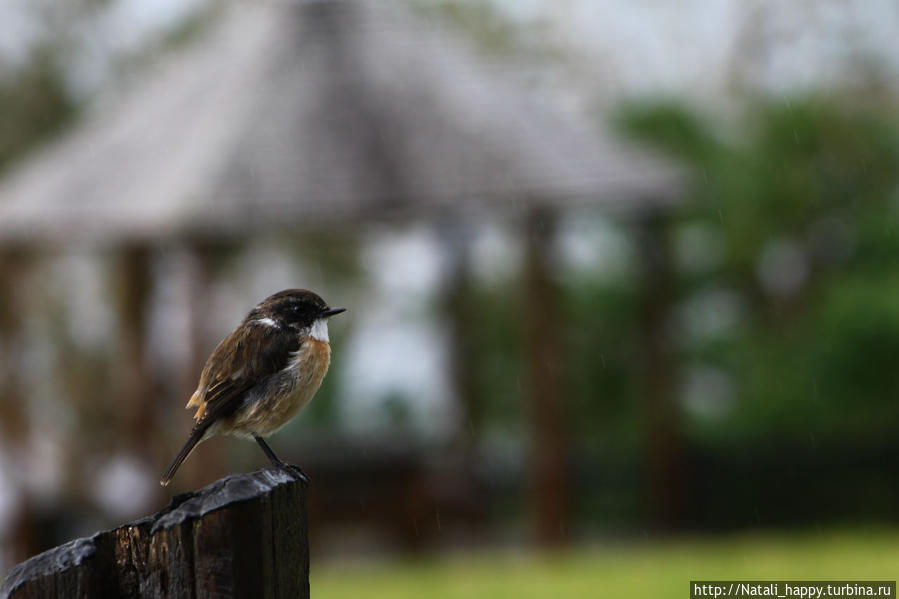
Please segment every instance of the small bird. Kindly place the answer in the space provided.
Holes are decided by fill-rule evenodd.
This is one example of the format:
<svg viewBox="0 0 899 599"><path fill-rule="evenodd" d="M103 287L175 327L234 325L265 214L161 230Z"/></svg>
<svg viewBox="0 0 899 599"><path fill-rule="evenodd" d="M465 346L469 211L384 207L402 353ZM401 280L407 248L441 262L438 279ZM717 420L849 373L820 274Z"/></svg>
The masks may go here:
<svg viewBox="0 0 899 599"><path fill-rule="evenodd" d="M216 434L228 434L254 439L275 466L292 468L278 458L263 438L279 430L305 407L319 388L330 364L330 348L327 323L331 316L344 312L345 308L331 308L316 293L302 289L287 289L271 295L254 307L235 330L219 343L203 368L197 388L187 403L187 408L196 408L195 424L187 440L160 480L161 485L167 486L182 463L198 444Z"/></svg>

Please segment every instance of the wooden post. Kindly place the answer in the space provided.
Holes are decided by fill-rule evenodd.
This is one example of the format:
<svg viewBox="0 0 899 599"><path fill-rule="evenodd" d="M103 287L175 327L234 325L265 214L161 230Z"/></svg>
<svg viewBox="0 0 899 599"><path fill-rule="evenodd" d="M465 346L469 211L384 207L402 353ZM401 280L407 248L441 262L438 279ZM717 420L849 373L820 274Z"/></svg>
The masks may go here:
<svg viewBox="0 0 899 599"><path fill-rule="evenodd" d="M0 302L0 355L3 362L0 366L0 436L3 440L4 451L23 451L28 445L31 433L23 377L20 369L25 363L21 357L23 342L23 325L28 304L27 293L23 290L29 273L39 261L35 253L24 248L14 248L4 247L0 252ZM36 517L36 503L27 488L20 488L24 499L17 502L10 520L15 524L0 539L5 545L9 556L20 559L40 549L33 525ZM13 484L11 480L3 484Z"/></svg>
<svg viewBox="0 0 899 599"><path fill-rule="evenodd" d="M185 403L196 388L204 365L218 339L210 334L209 308L211 301L210 289L215 279L217 247L206 239L192 242L186 249L186 257L190 273L189 284L188 326L185 331L184 342L189 348L189 359L181 366L179 392L171 403L172 413L192 414L182 411ZM222 457L222 444L209 444L203 446L203 460L189 460L182 466L180 476L188 485L195 486L226 473ZM178 420L178 425L169 427L169 446L164 452L170 452L171 445L183 442L187 437L193 424L193 418L187 417ZM161 459L169 460L170 456Z"/></svg>
<svg viewBox="0 0 899 599"><path fill-rule="evenodd" d="M135 244L122 249L118 277L119 354L117 373L120 378L117 382L116 412L122 420L117 427L120 445L129 449L150 447L155 421L154 402L151 401L153 385L146 361L148 304L152 287L151 264L152 251L147 245Z"/></svg>
<svg viewBox="0 0 899 599"><path fill-rule="evenodd" d="M25 301L20 290L23 281L34 257L25 250L12 250L7 248L0 251L0 288L4 289L0 297L0 355L4 356L5 365L0 370L0 436L9 441L20 446L26 443L29 432L28 428L27 407L21 392L22 383L16 356L19 351L17 347L21 340Z"/></svg>
<svg viewBox="0 0 899 599"><path fill-rule="evenodd" d="M175 496L169 506L156 514L89 537L75 540L36 556L14 567L0 588L0 599L65 598L191 598L214 597L309 598L309 566L306 486L294 474L282 469L271 467L252 473L225 477L195 492Z"/></svg>
<svg viewBox="0 0 899 599"><path fill-rule="evenodd" d="M527 362L530 378L530 416L533 439L530 471L533 494L535 525L538 542L544 546L557 545L567 540L569 510L567 420L562 385L564 363L562 349L560 308L552 275L553 269L551 254L556 225L556 214L548 208L532 208L526 216L524 325L526 334Z"/></svg>
<svg viewBox="0 0 899 599"><path fill-rule="evenodd" d="M672 337L671 320L676 293L669 235L668 216L662 213L653 213L641 218L637 224L636 241L641 270L640 283L639 338L642 390L647 423L648 468L653 526L663 530L675 529L681 522L683 513L683 490L681 417L676 395L677 379L674 342Z"/></svg>
<svg viewBox="0 0 899 599"><path fill-rule="evenodd" d="M444 218L439 231L445 250L449 257L449 264L442 293L445 313L448 321L449 337L450 379L459 414L459 425L453 450L463 455L466 467L472 467L483 424L483 403L477 383L477 361L479 357L475 333L480 318L473 297L473 277L470 263L471 223Z"/></svg>

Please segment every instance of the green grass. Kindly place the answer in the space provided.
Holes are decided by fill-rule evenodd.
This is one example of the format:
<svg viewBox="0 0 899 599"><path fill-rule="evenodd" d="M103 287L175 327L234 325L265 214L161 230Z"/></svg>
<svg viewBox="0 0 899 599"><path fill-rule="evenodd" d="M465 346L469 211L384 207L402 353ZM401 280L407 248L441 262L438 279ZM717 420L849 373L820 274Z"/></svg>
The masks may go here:
<svg viewBox="0 0 899 599"><path fill-rule="evenodd" d="M563 598L616 598L635 597L684 599L689 597L688 584L689 579L858 580L895 580L899 571L899 531L822 533L678 539L653 542L616 542L543 556L522 553L480 552L410 561L369 563L313 563L311 584L313 596L319 599L366 598L403 599L407 598L456 599L513 597L517 599L554 597Z"/></svg>

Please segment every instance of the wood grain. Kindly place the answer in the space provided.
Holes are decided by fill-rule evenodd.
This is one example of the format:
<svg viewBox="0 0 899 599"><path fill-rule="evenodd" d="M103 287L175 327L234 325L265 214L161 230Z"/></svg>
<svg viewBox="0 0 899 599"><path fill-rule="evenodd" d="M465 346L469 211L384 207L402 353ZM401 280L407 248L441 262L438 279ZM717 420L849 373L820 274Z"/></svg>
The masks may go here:
<svg viewBox="0 0 899 599"><path fill-rule="evenodd" d="M309 558L305 484L292 472L272 467L254 473L229 476L196 491L175 496L169 506L158 513L89 537L75 540L38 555L12 568L0 589L1 599L146 597L151 598L209 598L214 597L309 598Z"/></svg>

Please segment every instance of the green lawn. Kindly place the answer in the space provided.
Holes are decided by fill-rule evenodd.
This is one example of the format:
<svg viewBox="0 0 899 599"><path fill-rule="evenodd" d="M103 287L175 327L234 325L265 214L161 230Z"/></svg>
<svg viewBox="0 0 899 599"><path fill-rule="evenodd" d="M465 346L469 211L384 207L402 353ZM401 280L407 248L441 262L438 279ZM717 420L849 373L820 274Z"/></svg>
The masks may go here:
<svg viewBox="0 0 899 599"><path fill-rule="evenodd" d="M687 599L689 579L866 580L895 580L899 574L899 531L883 532L806 533L795 535L768 535L679 539L655 542L615 542L544 557L500 552L481 552L415 561L357 564L334 563L312 563L312 594L316 599L495 598L619 598L634 597Z"/></svg>

